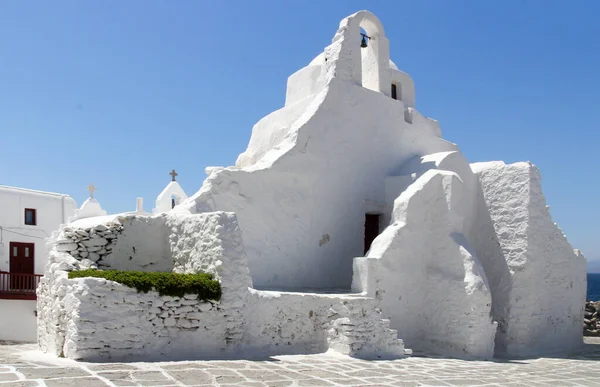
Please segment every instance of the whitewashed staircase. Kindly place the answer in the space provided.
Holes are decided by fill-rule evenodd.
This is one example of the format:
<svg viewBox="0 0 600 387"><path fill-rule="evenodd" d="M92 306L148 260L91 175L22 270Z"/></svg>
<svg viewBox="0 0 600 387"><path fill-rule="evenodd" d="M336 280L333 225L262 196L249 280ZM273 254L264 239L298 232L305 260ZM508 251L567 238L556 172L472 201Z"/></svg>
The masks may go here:
<svg viewBox="0 0 600 387"><path fill-rule="evenodd" d="M409 349L405 349L403 340L398 339L396 330L390 328L390 320L382 318L380 309L375 306L376 300L366 298L359 302L341 303L340 305L330 309L331 324L328 333L328 343L330 349L343 354L364 359L389 359L405 357L413 352Z"/></svg>

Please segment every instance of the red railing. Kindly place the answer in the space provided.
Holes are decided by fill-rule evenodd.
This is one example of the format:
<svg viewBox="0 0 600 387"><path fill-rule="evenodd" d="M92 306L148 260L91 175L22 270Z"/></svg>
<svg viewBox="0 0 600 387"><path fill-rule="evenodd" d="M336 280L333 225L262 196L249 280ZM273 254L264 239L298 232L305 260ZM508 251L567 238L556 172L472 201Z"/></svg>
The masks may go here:
<svg viewBox="0 0 600 387"><path fill-rule="evenodd" d="M42 276L37 274L26 274L18 273L0 272L0 299L11 299L32 300L36 300L36 290Z"/></svg>

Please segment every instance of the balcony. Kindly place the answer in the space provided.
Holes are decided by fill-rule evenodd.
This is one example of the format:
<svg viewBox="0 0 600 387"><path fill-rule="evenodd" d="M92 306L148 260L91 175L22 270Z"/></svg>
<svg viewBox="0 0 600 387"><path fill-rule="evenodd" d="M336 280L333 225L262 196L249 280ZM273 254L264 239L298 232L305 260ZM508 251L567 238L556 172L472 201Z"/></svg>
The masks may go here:
<svg viewBox="0 0 600 387"><path fill-rule="evenodd" d="M3 272L0 271L0 299L31 300L36 300L36 290L42 276L37 274L27 274Z"/></svg>

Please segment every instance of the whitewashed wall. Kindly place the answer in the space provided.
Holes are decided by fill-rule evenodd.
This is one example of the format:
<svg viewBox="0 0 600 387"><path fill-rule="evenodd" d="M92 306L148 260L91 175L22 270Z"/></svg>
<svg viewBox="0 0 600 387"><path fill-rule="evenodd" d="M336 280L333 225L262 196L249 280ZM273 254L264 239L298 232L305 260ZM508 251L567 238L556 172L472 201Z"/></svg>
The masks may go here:
<svg viewBox="0 0 600 387"><path fill-rule="evenodd" d="M364 216L369 202L385 203L385 179L389 171L397 167L413 155L455 150L455 145L440 139L429 131L405 123L403 103L351 84L332 81L324 92L315 97L305 114L295 121L281 143L275 144L256 164L241 168L228 168L211 173L200 191L184 205L192 212L221 210L235 212L238 217L247 250L249 265L254 284L259 288L350 288L352 273L352 258L363 255ZM251 160L254 149L249 148L240 158ZM264 152L264 144L255 152ZM319 243L325 237L327 244Z"/></svg>
<svg viewBox="0 0 600 387"><path fill-rule="evenodd" d="M38 308L40 315L38 338L42 351L75 359L97 360L168 359L233 357L294 353L319 352L331 347L343 353L366 357L402 357L406 353L403 344L377 307L377 301L370 298L333 295L324 296L253 291L246 260L241 235L235 215L229 213L218 212L186 216L173 213L156 217L130 216L118 218L122 226L111 241L115 246L102 260L104 268L110 261L116 268L152 271L157 267L169 267L180 273L207 272L221 282L222 296L219 302L200 302L193 296L187 294L184 298L160 296L153 290L145 294L111 281L95 278L67 279L68 271L90 267L87 258L57 251L63 245L64 234L84 234L70 228L58 237L38 293ZM161 251L160 240L169 252L162 255L162 261L144 259L144 255L130 255L129 248L118 250L118 246L137 246L153 238L157 251ZM115 228L109 224L105 227L91 226L93 230ZM290 323L291 315L299 317L296 322ZM298 331L288 335L290 328ZM161 233L168 237L162 240Z"/></svg>
<svg viewBox="0 0 600 387"><path fill-rule="evenodd" d="M369 359L393 359L412 353L397 336L397 331L390 328L389 320L383 318L378 300L356 294L352 295L305 293L296 293L256 290L252 289L245 314L247 319L244 346L246 353L271 355L276 354L305 354L325 352L329 349L348 355Z"/></svg>
<svg viewBox="0 0 600 387"><path fill-rule="evenodd" d="M492 358L494 354L494 340L496 325L491 316L491 295L483 269L465 234L465 215L469 214L473 192L468 190L459 176L453 172L431 169L423 174L394 200L391 223L374 241L366 257L355 259L355 274L353 288L381 300L384 314L391 319L392 325L411 348L429 353L465 357Z"/></svg>
<svg viewBox="0 0 600 387"><path fill-rule="evenodd" d="M558 226L553 222L542 191L540 173L534 165L524 162L507 165L501 162L471 164L481 183L484 198L500 249L493 249L493 245L488 243L491 252L505 267L497 274L500 294L495 302L502 315L497 317L501 323L497 339L498 353L504 355L538 355L542 353L564 352L582 346L583 312L586 294L586 264L584 256L577 255Z"/></svg>
<svg viewBox="0 0 600 387"><path fill-rule="evenodd" d="M37 322L35 313L36 309L36 302L31 300L6 300L0 299L0 340L13 341L36 342L36 324Z"/></svg>

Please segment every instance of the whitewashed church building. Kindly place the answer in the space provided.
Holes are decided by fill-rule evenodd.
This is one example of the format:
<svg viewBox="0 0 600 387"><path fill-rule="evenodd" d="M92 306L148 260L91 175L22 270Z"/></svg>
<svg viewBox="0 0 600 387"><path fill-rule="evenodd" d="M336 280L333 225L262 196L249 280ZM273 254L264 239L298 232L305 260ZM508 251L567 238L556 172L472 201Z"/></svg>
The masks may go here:
<svg viewBox="0 0 600 387"><path fill-rule="evenodd" d="M48 353L86 360L213 358L323 352L329 350L367 358L402 357L414 350L428 354L489 359L495 356L537 355L569 350L581 345L586 282L586 264L552 220L544 199L539 170L528 161L509 165L499 162L469 164L456 145L443 139L439 123L418 113L413 80L390 60L389 43L382 24L372 13L361 11L342 20L329 46L305 67L288 77L285 106L261 119L253 128L248 146L233 166L207 168L208 177L198 192L174 207L171 196L179 194L175 188L164 193L154 216L126 215L104 224L100 218L83 226L64 228L54 242L38 298L40 348ZM166 297L155 292L141 293L117 283L96 278L68 279L67 272L89 267L140 271L209 272L220 281L223 294L219 302L201 302L192 297ZM97 234L89 246L114 246L100 258L72 245L80 233Z"/></svg>

